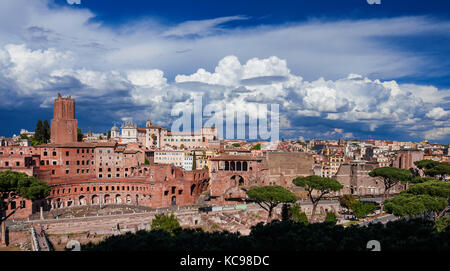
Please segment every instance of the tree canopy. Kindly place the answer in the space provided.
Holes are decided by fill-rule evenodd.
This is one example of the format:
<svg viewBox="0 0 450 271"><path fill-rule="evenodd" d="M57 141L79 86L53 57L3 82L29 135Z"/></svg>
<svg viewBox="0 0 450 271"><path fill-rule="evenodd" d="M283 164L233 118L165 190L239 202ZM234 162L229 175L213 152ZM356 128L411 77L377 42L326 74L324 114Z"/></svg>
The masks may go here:
<svg viewBox="0 0 450 271"><path fill-rule="evenodd" d="M409 182L409 183L414 184L419 183L423 183L429 181L435 180L434 178L430 177L416 177L412 178Z"/></svg>
<svg viewBox="0 0 450 271"><path fill-rule="evenodd" d="M42 120L38 120L37 125L36 123L35 133L33 137L32 136L32 141L34 146L36 145L48 143L50 139L50 128L49 124L47 120L46 121L45 119L43 123Z"/></svg>
<svg viewBox="0 0 450 271"><path fill-rule="evenodd" d="M439 164L430 169L425 170L425 174L432 177L448 175L450 174L450 164L444 163L439 163Z"/></svg>
<svg viewBox="0 0 450 271"><path fill-rule="evenodd" d="M197 168L197 160L196 153L194 150L193 155L192 170L196 170Z"/></svg>
<svg viewBox="0 0 450 271"><path fill-rule="evenodd" d="M24 198L32 200L42 199L46 197L50 194L50 186L45 182L41 181L34 177L31 177L23 173L11 171L6 171L0 172L0 192L4 200L9 194L16 194Z"/></svg>
<svg viewBox="0 0 450 271"><path fill-rule="evenodd" d="M428 169L432 168L437 165L439 164L439 162L431 160L421 160L419 161L415 161L414 164L420 169Z"/></svg>
<svg viewBox="0 0 450 271"><path fill-rule="evenodd" d="M446 201L441 199L432 197L427 195L415 195L407 193L403 193L395 197L387 200L386 199L385 205L386 211L393 214L397 216L408 216L413 217L421 214L427 211L436 211L443 210L447 204Z"/></svg>
<svg viewBox="0 0 450 271"><path fill-rule="evenodd" d="M356 218L360 219L363 218L372 213L376 210L376 206L374 203L357 201L357 203L352 206L353 214Z"/></svg>
<svg viewBox="0 0 450 271"><path fill-rule="evenodd" d="M200 229L182 229L171 235L164 231L139 231L135 233L129 233L109 237L98 243L90 243L82 246L81 251L190 251L202 252L221 251L367 251L367 241L372 240L377 240L381 243L382 251L407 251L416 250L445 251L450 250L450 228L443 223L439 232L435 227L435 223L420 219L405 220L401 219L384 225L380 223L370 224L364 227L353 225L345 228L341 225L334 225L330 223L316 223L306 225L289 221L275 221L265 224L260 223L252 227L250 235L242 235L225 231L206 232Z"/></svg>
<svg viewBox="0 0 450 271"><path fill-rule="evenodd" d="M336 224L337 222L337 217L335 213L331 212L327 212L324 222L329 223Z"/></svg>
<svg viewBox="0 0 450 271"><path fill-rule="evenodd" d="M313 175L305 177L298 177L293 180L293 183L298 186L303 187L308 191L312 191L314 190L318 191L322 194L324 195L329 193L332 192L338 191L343 188L343 185L338 182L337 180L330 178Z"/></svg>
<svg viewBox="0 0 450 271"><path fill-rule="evenodd" d="M293 180L293 183L297 186L304 187L308 194L308 196L313 205L313 208L311 216L311 220L313 222L316 209L319 202L326 194L333 192L338 191L344 187L337 180L330 178L322 177L320 176L312 175L305 177L298 177Z"/></svg>
<svg viewBox="0 0 450 271"><path fill-rule="evenodd" d="M348 210L350 210L352 209L354 205L358 203L358 201L354 196L350 194L347 194L340 197L339 198L339 202L341 206L342 207Z"/></svg>
<svg viewBox="0 0 450 271"><path fill-rule="evenodd" d="M81 129L82 128L77 128L77 140L78 142L82 142L83 140L83 135Z"/></svg>
<svg viewBox="0 0 450 271"><path fill-rule="evenodd" d="M31 200L45 199L50 193L50 186L46 183L37 179L37 178L28 176L24 173L16 172L8 170L6 171L0 172L0 223L8 218L3 214L11 201L18 196ZM20 206L19 206L8 215L8 216L12 215ZM5 205L5 200L7 201Z"/></svg>
<svg viewBox="0 0 450 271"><path fill-rule="evenodd" d="M385 201L385 205L387 212L391 213L397 216L408 216L412 217L429 212L433 213L434 221L444 216L446 211L449 209L450 187L450 183L435 180L433 181L429 181L412 185L408 190L404 191L395 197Z"/></svg>
<svg viewBox="0 0 450 271"><path fill-rule="evenodd" d="M269 213L268 219L270 219L272 214L272 210L280 203L293 203L297 201L296 195L290 191L280 186L261 186L259 187L250 188L250 189L246 191L248 198L254 201Z"/></svg>
<svg viewBox="0 0 450 271"><path fill-rule="evenodd" d="M305 212L302 212L300 204L296 203L292 204L284 204L283 207L283 220L288 220L299 223L308 224L308 220L307 216Z"/></svg>
<svg viewBox="0 0 450 271"><path fill-rule="evenodd" d="M261 150L261 144L259 143L257 144L250 149L252 150Z"/></svg>
<svg viewBox="0 0 450 271"><path fill-rule="evenodd" d="M420 160L422 161L417 161L413 163L420 169L423 170L424 174L428 176L434 177L439 176L441 177L445 175L449 175L450 173L450 164L446 163L441 163L436 161L430 160Z"/></svg>
<svg viewBox="0 0 450 271"><path fill-rule="evenodd" d="M406 182L412 178L412 173L408 170L398 168L390 167L379 167L369 172L369 176L374 177L378 177L382 179L384 183L385 190L384 195L386 196L391 188L401 182Z"/></svg>

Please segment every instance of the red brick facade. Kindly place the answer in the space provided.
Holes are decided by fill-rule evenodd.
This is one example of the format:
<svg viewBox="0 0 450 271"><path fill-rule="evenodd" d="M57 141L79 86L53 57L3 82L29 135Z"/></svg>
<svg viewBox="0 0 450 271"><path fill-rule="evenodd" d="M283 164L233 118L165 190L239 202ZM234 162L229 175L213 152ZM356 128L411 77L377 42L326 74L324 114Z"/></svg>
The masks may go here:
<svg viewBox="0 0 450 271"><path fill-rule="evenodd" d="M143 165L144 154L136 151L124 149L107 143L74 143L70 144L51 144L34 147L0 147L0 171L11 170L25 173L47 182L52 187L50 196L43 202L33 202L26 200L25 208L18 210L10 219L26 218L33 213L38 211L41 206L46 210L50 208L97 204L123 204L140 205L150 207L164 207L172 205L186 205L195 204L200 194L208 188L209 180L209 172L205 169L201 170L187 171L175 166L163 164ZM24 199L18 198L16 207Z"/></svg>
<svg viewBox="0 0 450 271"><path fill-rule="evenodd" d="M288 153L284 152L280 153L274 152L262 157L258 157L247 155L223 155L211 159L211 185L210 192L212 204L230 204L242 202L246 201L246 190L252 187L264 185L278 185L289 189L293 186L292 181L294 178L308 176L313 174L313 168L314 160L310 154L304 153Z"/></svg>
<svg viewBox="0 0 450 271"><path fill-rule="evenodd" d="M57 208L74 206L108 204L120 204L137 205L157 208L175 205L186 205L195 204L200 194L207 189L209 180L208 172L204 170L185 172L181 169L170 165L149 165L141 176L135 176L127 178L111 180L112 179L104 179L78 180L55 182L52 185L52 189L51 194L48 199L52 208Z"/></svg>
<svg viewBox="0 0 450 271"><path fill-rule="evenodd" d="M201 170L187 171L171 165L145 165L145 151L141 150L137 144L122 145L107 142L97 143L91 143L77 142L76 134L77 124L74 100L69 97L63 99L59 94L54 106L54 118L51 123L51 144L42 145L34 147L0 147L0 171L10 170L23 172L46 182L51 186L51 192L47 200L31 202L25 199L25 208L18 209L10 219L25 218L39 210L41 206L46 210L53 208L97 204L122 204L139 205L151 207L164 207L172 205L188 205L196 203L201 193L208 189L209 179L209 170ZM24 199L18 198L7 210L11 210L20 203Z"/></svg>
<svg viewBox="0 0 450 271"><path fill-rule="evenodd" d="M419 161L424 159L424 153L423 151L415 150L400 150L402 151L398 151L396 158L393 163L393 167L395 167L408 170L411 169L417 169L417 168L414 164L414 162Z"/></svg>
<svg viewBox="0 0 450 271"><path fill-rule="evenodd" d="M54 102L54 117L51 121L51 142L54 144L61 144L77 142L77 121L75 118L75 101L71 97L63 98L59 93Z"/></svg>

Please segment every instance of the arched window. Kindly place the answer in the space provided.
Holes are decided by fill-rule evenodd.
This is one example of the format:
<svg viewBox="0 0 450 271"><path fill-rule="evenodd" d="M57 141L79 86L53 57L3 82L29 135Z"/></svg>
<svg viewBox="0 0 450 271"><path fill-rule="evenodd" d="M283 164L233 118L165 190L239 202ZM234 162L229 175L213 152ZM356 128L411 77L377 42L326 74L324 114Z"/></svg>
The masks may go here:
<svg viewBox="0 0 450 271"><path fill-rule="evenodd" d="M101 203L99 201L99 197L97 195L93 195L91 200L91 204L95 204L93 205L98 204Z"/></svg>
<svg viewBox="0 0 450 271"><path fill-rule="evenodd" d="M190 191L190 195L193 195L196 185L194 183L191 187Z"/></svg>
<svg viewBox="0 0 450 271"><path fill-rule="evenodd" d="M239 176L239 186L245 185L244 184L244 180L242 176Z"/></svg>
<svg viewBox="0 0 450 271"><path fill-rule="evenodd" d="M79 205L86 205L86 200L85 195L84 197L83 195L79 197Z"/></svg>

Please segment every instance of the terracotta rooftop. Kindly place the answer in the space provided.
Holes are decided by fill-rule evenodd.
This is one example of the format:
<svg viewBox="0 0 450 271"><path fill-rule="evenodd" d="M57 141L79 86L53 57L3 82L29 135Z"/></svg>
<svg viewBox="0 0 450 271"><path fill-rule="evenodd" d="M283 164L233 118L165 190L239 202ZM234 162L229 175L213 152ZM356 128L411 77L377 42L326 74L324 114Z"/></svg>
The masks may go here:
<svg viewBox="0 0 450 271"><path fill-rule="evenodd" d="M56 144L52 143L39 145L35 146L38 148L92 148L96 147L96 143L77 142L71 142L73 143Z"/></svg>
<svg viewBox="0 0 450 271"><path fill-rule="evenodd" d="M164 127L155 125L152 125L148 126L148 128L159 129L164 129L162 128Z"/></svg>
<svg viewBox="0 0 450 271"><path fill-rule="evenodd" d="M115 147L117 143L113 142L95 142L91 143L85 142L71 142L73 143L55 144L51 143L47 144L38 145L35 147L40 148L86 148L105 147Z"/></svg>
<svg viewBox="0 0 450 271"><path fill-rule="evenodd" d="M115 147L116 145L116 143L114 142L97 142L99 143L94 143L96 147Z"/></svg>
<svg viewBox="0 0 450 271"><path fill-rule="evenodd" d="M127 149L129 150L124 150L123 153L126 154L134 154L139 152L141 150L133 149Z"/></svg>
<svg viewBox="0 0 450 271"><path fill-rule="evenodd" d="M251 151L250 149L240 148L231 148L227 149L228 151L241 152L251 152Z"/></svg>

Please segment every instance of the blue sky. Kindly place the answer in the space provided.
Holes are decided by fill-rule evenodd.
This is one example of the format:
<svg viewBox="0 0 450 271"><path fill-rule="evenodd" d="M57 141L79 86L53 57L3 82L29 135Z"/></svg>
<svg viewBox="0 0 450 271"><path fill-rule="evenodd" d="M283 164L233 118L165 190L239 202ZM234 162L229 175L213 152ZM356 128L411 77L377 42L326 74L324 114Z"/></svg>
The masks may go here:
<svg viewBox="0 0 450 271"><path fill-rule="evenodd" d="M415 0L403 1L383 0L380 5L370 5L364 0L351 0L341 1L319 0L314 1L302 0L293 1L287 0L272 1L268 0L249 0L245 1L239 0L218 1L200 0L182 1L184 0L150 1L128 0L124 6L124 1L118 0L103 1L81 0L79 5L73 5L79 8L88 8L96 14L96 20L111 25L121 24L139 18L157 17L169 23L178 23L189 20L200 20L237 15L246 15L265 23L276 24L302 21L311 18L338 19L373 18L419 15L429 15L447 17L450 13L450 3L444 0L426 1ZM59 0L55 3L63 6L67 4L67 0ZM240 25L246 26L248 22Z"/></svg>
<svg viewBox="0 0 450 271"><path fill-rule="evenodd" d="M251 109L254 103L279 104L281 138L381 138L406 141L427 139L447 144L450 138L450 1L395 1L381 0L381 5L370 5L364 0L334 1L209 1L181 1L8 0L0 2L0 113L2 117L0 136L11 136L22 128L33 129L37 119L52 119L52 101L58 92L76 97L79 128L96 132L107 131L114 123L130 119L142 126L147 118L168 128L174 119L170 114L174 106L189 106L194 94L203 96L203 105Z"/></svg>

